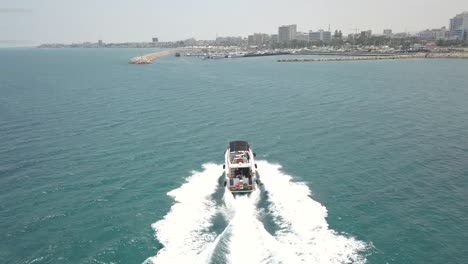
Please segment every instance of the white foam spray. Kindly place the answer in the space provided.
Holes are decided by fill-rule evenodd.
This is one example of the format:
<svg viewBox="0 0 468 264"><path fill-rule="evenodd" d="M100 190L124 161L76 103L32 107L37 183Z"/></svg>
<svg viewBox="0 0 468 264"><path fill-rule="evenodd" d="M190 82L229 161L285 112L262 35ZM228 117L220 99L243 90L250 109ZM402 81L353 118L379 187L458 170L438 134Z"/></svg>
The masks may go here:
<svg viewBox="0 0 468 264"><path fill-rule="evenodd" d="M276 222L281 229L276 232L275 236L282 245L284 250L294 252L296 256L300 257L300 262L293 261L288 263L325 263L329 264L346 263L365 263L365 258L360 253L366 250L367 244L353 238L338 234L333 230L330 229L326 220L327 214L327 209L319 203L310 197L311 193L309 188L305 184L291 181L292 177L281 172L280 165L271 164L266 161L257 161L260 178L268 194L268 199L270 203L270 209Z"/></svg>
<svg viewBox="0 0 468 264"><path fill-rule="evenodd" d="M260 191L256 190L248 196L236 196L235 199L229 191L226 191L224 199L229 212L225 216L229 218L230 222L227 228L230 235L229 239L227 260L233 264L241 264L279 263L298 263L297 257L289 252L282 250L282 247L274 237L266 231L262 223L258 218L258 212L257 203L258 205Z"/></svg>
<svg viewBox="0 0 468 264"><path fill-rule="evenodd" d="M168 195L174 198L176 203L172 206L168 214L161 220L151 225L155 231L157 238L164 246L156 255L147 259L144 263L207 263L212 253L208 251L214 250L215 234L209 232L212 222L212 218L217 212L215 202L211 199L211 195L215 192L218 184L218 179L223 173L220 165L212 164L203 164L203 172L194 172L181 187L169 192Z"/></svg>

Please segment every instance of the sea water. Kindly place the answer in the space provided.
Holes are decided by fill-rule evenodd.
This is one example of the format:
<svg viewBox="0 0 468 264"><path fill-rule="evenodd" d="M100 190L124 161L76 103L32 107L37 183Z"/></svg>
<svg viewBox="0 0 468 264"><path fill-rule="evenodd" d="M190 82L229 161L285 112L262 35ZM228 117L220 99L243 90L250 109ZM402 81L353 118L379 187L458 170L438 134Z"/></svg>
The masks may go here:
<svg viewBox="0 0 468 264"><path fill-rule="evenodd" d="M149 65L128 65L128 59L153 50L123 49L0 49L0 258L2 263L343 263L466 263L468 238L468 61L441 59L300 63L277 63L278 57L265 57L210 60L188 57L165 57ZM248 140L257 154L261 187L249 196L234 197L224 190L222 174L223 153L229 140Z"/></svg>

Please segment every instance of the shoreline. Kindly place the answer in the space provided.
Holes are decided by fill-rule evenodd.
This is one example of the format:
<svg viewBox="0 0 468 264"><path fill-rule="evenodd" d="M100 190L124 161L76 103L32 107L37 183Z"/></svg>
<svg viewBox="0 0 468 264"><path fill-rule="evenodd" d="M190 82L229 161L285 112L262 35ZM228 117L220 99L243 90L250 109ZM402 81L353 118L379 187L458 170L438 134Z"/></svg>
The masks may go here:
<svg viewBox="0 0 468 264"><path fill-rule="evenodd" d="M385 53L381 54L371 53L342 52L344 53L334 52L330 53L326 52L317 52L304 54L304 53L275 52L277 53L246 54L235 58L241 58L266 56L289 55L297 55L336 56L341 56L339 57L317 58L302 58L278 59L277 62L305 62L352 61L384 60L409 59L433 58L450 59L468 59L468 52L461 52L433 53L429 52L409 53ZM164 56L172 55L176 53L189 52L194 52L195 49L179 48L178 49L164 50L132 58L127 62L130 64L150 64L154 61Z"/></svg>

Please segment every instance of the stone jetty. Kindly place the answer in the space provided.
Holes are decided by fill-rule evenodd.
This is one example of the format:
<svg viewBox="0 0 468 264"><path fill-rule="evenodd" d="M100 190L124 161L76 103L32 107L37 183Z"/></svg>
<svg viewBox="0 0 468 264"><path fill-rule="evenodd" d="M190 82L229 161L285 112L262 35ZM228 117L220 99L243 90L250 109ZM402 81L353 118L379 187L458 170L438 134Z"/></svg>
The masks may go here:
<svg viewBox="0 0 468 264"><path fill-rule="evenodd" d="M468 59L468 53L464 53L460 52L461 53L424 53L402 54L398 54L370 56L347 56L343 57L323 58L300 58L286 59L282 59L276 60L279 62L317 62L340 61L355 61L378 60L386 60L405 59L428 58L439 58L462 59Z"/></svg>
<svg viewBox="0 0 468 264"><path fill-rule="evenodd" d="M128 63L131 64L149 64L153 61L167 55L175 54L177 52L181 52L184 50L180 49L175 49L171 50L166 50L148 54L141 56L135 57L129 60Z"/></svg>

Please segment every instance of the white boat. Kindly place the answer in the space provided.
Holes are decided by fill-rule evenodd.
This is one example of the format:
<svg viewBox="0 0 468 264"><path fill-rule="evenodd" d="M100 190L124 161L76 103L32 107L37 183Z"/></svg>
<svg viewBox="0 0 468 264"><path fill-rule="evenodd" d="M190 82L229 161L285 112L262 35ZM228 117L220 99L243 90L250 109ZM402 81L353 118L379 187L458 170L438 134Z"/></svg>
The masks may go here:
<svg viewBox="0 0 468 264"><path fill-rule="evenodd" d="M225 181L224 183L228 190L234 193L246 193L253 192L257 187L258 180L256 171L257 167L254 159L256 155L251 149L249 143L246 141L231 141L229 144L225 153L225 163L223 167L225 170Z"/></svg>

